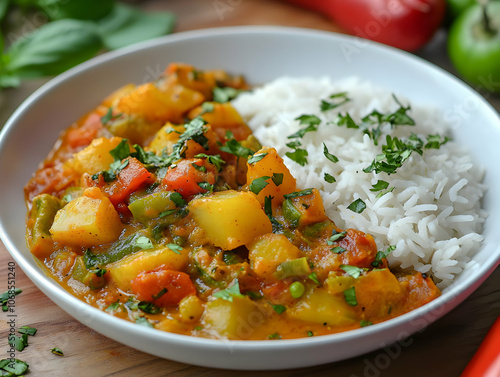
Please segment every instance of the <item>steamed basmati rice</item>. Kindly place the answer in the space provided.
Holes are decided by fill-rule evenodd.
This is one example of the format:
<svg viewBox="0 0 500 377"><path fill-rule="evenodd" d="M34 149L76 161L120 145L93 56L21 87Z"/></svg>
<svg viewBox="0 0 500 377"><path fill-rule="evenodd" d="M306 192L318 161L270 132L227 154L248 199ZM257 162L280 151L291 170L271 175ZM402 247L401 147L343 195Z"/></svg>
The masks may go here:
<svg viewBox="0 0 500 377"><path fill-rule="evenodd" d="M281 78L238 97L233 104L263 144L275 147L294 176L300 188L318 188L323 198L327 214L340 228L355 228L373 235L380 251L391 245L397 246L388 258L391 266L414 269L433 276L441 289L449 285L471 263L471 257L478 249L483 239L481 231L486 215L479 205L486 188L481 183L484 172L472 163L471 157L464 148L451 141L437 149L425 149L422 157L415 151L395 174L362 172L381 151L381 144L385 143L385 133L380 137L378 147L362 131L332 124L338 113L348 112L356 122L375 109L383 113L395 112L399 106L388 91L356 78L349 78L336 82L327 79L295 78ZM385 132L400 138L406 138L413 132L423 139L430 134L453 136L437 110L413 104L409 114L416 122L415 126L386 127ZM287 137L302 128L296 118L304 114L313 114L323 120L317 131L307 133L301 141L308 154L308 164L302 167L284 155L293 150L285 145L291 141ZM319 106L321 100L340 92L347 92L350 101L333 110L321 112ZM379 180L384 180L396 189L379 198L370 189ZM366 209L359 215L346 207L359 197L366 203ZM326 158L323 152L323 144L340 160L334 164ZM324 179L325 172L336 178L336 183L327 183ZM407 103L399 96L400 101Z"/></svg>

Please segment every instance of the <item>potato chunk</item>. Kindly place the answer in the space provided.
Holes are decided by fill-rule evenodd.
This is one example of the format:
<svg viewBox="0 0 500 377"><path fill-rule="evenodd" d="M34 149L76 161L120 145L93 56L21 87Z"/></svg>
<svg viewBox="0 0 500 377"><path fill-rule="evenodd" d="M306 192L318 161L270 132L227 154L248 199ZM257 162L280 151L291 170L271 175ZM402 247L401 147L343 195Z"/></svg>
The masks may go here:
<svg viewBox="0 0 500 377"><path fill-rule="evenodd" d="M104 170L108 170L111 163L113 163L114 159L109 152L115 148L123 139L119 137L106 138L102 137L93 140L89 146L77 153L69 160L64 165L74 170L77 174L82 175L83 173L94 174Z"/></svg>
<svg viewBox="0 0 500 377"><path fill-rule="evenodd" d="M301 257L301 251L287 239L285 235L279 234L269 233L255 239L251 244L247 245L249 252L249 257L252 269L258 274L268 279L275 280L274 274L277 268L281 263Z"/></svg>
<svg viewBox="0 0 500 377"><path fill-rule="evenodd" d="M317 288L312 290L304 297L292 308L287 312L290 316L302 321L320 324L325 324L325 326L340 326L351 325L357 322L357 317L354 309L347 304L344 298L339 295L330 295L327 290L323 288Z"/></svg>
<svg viewBox="0 0 500 377"><path fill-rule="evenodd" d="M222 336L231 339L247 339L251 334L248 323L257 315L259 319L262 316L256 304L247 297L244 296L240 297L232 297L232 301L230 301L218 298L213 301L208 302L202 317L202 322L206 323L210 329L216 330Z"/></svg>
<svg viewBox="0 0 500 377"><path fill-rule="evenodd" d="M271 179L267 179L268 185L261 190L257 196L260 203L264 205L265 197L270 195L273 196L273 204L279 205L283 200L283 195L296 191L296 181L284 163L282 158L279 156L274 148L264 147L256 152L253 156L261 155L265 155L262 159L252 164L248 164L247 177L247 185L250 185L254 179L266 176L271 178L274 174L283 174L283 179L281 184L277 185Z"/></svg>
<svg viewBox="0 0 500 377"><path fill-rule="evenodd" d="M185 248L179 251L175 252L167 247L153 250L145 250L129 255L122 259L107 266L110 272L111 278L120 289L124 290L128 290L133 279L135 279L139 273L152 270L162 265L171 270L182 271L187 264L189 257L189 250Z"/></svg>
<svg viewBox="0 0 500 377"><path fill-rule="evenodd" d="M73 200L57 212L54 221L50 230L53 240L65 244L77 246L89 247L111 242L116 240L119 236L123 227L119 215L110 201L102 192L98 187L86 188L81 197Z"/></svg>
<svg viewBox="0 0 500 377"><path fill-rule="evenodd" d="M189 203L189 210L198 226L202 228L206 233L212 244L225 250L230 250L249 243L256 237L268 233L272 232L272 226L270 220L264 212L259 202L254 194L250 192L240 192L229 190L227 191L217 192L210 196L197 197Z"/></svg>

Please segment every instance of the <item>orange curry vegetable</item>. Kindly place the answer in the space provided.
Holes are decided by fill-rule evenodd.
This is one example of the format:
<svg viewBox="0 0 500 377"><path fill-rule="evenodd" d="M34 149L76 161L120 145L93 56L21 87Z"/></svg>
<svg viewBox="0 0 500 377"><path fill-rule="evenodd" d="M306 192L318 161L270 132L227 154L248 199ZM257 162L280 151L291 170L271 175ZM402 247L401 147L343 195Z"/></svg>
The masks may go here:
<svg viewBox="0 0 500 377"><path fill-rule="evenodd" d="M159 80L139 86L128 85L115 92L94 110L67 129L25 188L27 207L27 243L33 255L43 263L49 275L80 299L115 316L143 325L171 332L210 338L251 339L296 338L334 333L373 324L403 314L436 298L440 293L430 278L417 272L392 272L385 258L392 249L378 251L372 237L354 229L339 229L326 215L318 190L299 187L275 149L261 146L229 101L248 87L244 80L221 71L199 71L186 64L171 64Z"/></svg>

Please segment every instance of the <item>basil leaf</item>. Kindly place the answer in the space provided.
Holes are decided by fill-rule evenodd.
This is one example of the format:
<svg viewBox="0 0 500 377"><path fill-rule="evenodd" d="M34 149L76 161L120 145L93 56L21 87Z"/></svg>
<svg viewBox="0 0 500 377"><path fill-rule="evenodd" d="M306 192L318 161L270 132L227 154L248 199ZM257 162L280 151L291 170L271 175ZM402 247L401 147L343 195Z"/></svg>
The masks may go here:
<svg viewBox="0 0 500 377"><path fill-rule="evenodd" d="M102 46L102 41L92 25L87 22L67 19L51 22L42 26L24 38L20 39L13 44L7 52L7 60L4 69L9 74L14 74L21 78L35 78L60 74L64 71L96 55Z"/></svg>
<svg viewBox="0 0 500 377"><path fill-rule="evenodd" d="M37 0L35 5L43 11L52 20L56 20L68 18L82 20L97 20L105 16L111 12L115 4L115 0Z"/></svg>
<svg viewBox="0 0 500 377"><path fill-rule="evenodd" d="M173 14L168 12L152 12L150 13L144 12L137 8L119 3L117 3L109 14L96 22L97 29L103 40L105 47L112 50L132 44L171 33L175 23L175 18Z"/></svg>
<svg viewBox="0 0 500 377"><path fill-rule="evenodd" d="M347 207L349 209L354 212L358 213L358 214L363 212L366 208L366 205L364 201L359 198L358 198Z"/></svg>

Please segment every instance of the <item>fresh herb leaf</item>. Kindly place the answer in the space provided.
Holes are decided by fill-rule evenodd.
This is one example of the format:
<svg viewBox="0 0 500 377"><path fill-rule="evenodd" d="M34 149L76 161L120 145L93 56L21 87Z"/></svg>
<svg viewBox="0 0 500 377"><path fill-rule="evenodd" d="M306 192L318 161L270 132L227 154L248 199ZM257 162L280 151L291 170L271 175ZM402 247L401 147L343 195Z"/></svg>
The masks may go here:
<svg viewBox="0 0 500 377"><path fill-rule="evenodd" d="M190 164L197 170L204 173L207 171L206 167L202 165L199 165L193 162L193 163Z"/></svg>
<svg viewBox="0 0 500 377"><path fill-rule="evenodd" d="M346 249L340 246L335 246L337 247L332 248L330 251L336 254L338 254L342 253L346 251Z"/></svg>
<svg viewBox="0 0 500 377"><path fill-rule="evenodd" d="M364 201L359 198L358 198L347 207L347 209L349 209L354 212L359 214L363 212L366 208L366 205Z"/></svg>
<svg viewBox="0 0 500 377"><path fill-rule="evenodd" d="M175 207L181 208L185 207L187 203L186 202L183 198L181 194L177 192L173 192L169 195L169 199L177 206Z"/></svg>
<svg viewBox="0 0 500 377"><path fill-rule="evenodd" d="M226 163L218 154L216 155L209 155L201 153L194 156L197 158L206 158L208 162L215 166L218 172L220 172L222 168L222 165Z"/></svg>
<svg viewBox="0 0 500 377"><path fill-rule="evenodd" d="M209 193L212 193L214 189L214 186L208 182L200 182L199 181L198 186Z"/></svg>
<svg viewBox="0 0 500 377"><path fill-rule="evenodd" d="M323 152L326 158L330 161L334 163L338 162L339 161L337 157L329 152L329 151L325 143L323 143L324 148L324 152Z"/></svg>
<svg viewBox="0 0 500 377"><path fill-rule="evenodd" d="M237 97L240 93L244 92L244 90L241 90L230 87L214 87L212 91L213 97L214 102L225 103Z"/></svg>
<svg viewBox="0 0 500 377"><path fill-rule="evenodd" d="M347 231L337 232L336 230L332 230L332 236L327 240L327 244L329 245L333 245L334 242L339 240L345 237L347 233Z"/></svg>
<svg viewBox="0 0 500 377"><path fill-rule="evenodd" d="M102 47L102 41L94 26L87 22L71 19L65 19L48 23L40 27L33 32L15 41L7 51L3 71L8 75L14 75L20 78L36 78L56 75L96 55Z"/></svg>
<svg viewBox="0 0 500 377"><path fill-rule="evenodd" d="M238 279L235 279L233 285L230 286L230 287L223 290L217 292L213 294L214 297L223 299L231 302L233 301L233 297L243 297L242 293L241 295Z"/></svg>
<svg viewBox="0 0 500 377"><path fill-rule="evenodd" d="M258 195L269 183L265 181L271 178L268 176L264 176L255 179L250 183L249 188L254 194Z"/></svg>
<svg viewBox="0 0 500 377"><path fill-rule="evenodd" d="M348 128L354 129L358 129L359 127L354 121L349 113L347 113L343 115L339 113L337 116L336 120L333 122L336 124L340 127L341 126L345 126Z"/></svg>
<svg viewBox="0 0 500 377"><path fill-rule="evenodd" d="M270 304L275 312L279 314L282 314L286 309L286 307L282 305L274 305L270 303Z"/></svg>
<svg viewBox="0 0 500 377"><path fill-rule="evenodd" d="M169 249L175 253L180 255L181 254L180 251L184 249L182 247L178 245L173 243L170 243L166 245Z"/></svg>
<svg viewBox="0 0 500 377"><path fill-rule="evenodd" d="M321 101L320 110L323 112L334 109L350 101L350 100L347 96L347 92L343 92L339 93L333 94L329 96L329 99L333 99L337 101L329 101L323 100Z"/></svg>
<svg viewBox="0 0 500 377"><path fill-rule="evenodd" d="M349 306L357 306L358 304L356 296L355 288L354 286L344 291L344 294L345 300Z"/></svg>
<svg viewBox="0 0 500 377"><path fill-rule="evenodd" d="M156 300L157 299L161 297L166 293L169 291L165 288L162 288L158 293L158 294L152 296L152 298Z"/></svg>
<svg viewBox="0 0 500 377"><path fill-rule="evenodd" d="M389 185L389 183L383 180L379 180L374 184L373 184L371 189L369 191L376 192L387 189L387 188Z"/></svg>
<svg viewBox="0 0 500 377"><path fill-rule="evenodd" d="M281 335L279 333L275 332L275 333L268 335L268 337L266 338L271 339L282 339Z"/></svg>
<svg viewBox="0 0 500 377"><path fill-rule="evenodd" d="M147 327L151 328L155 328L154 327L147 319L148 318L142 317L138 317L135 321L136 324Z"/></svg>
<svg viewBox="0 0 500 377"><path fill-rule="evenodd" d="M137 308L144 312L150 314L158 314L162 312L162 309L159 307L148 301L140 301Z"/></svg>
<svg viewBox="0 0 500 377"><path fill-rule="evenodd" d="M140 42L171 33L173 30L175 22L175 18L172 13L159 11L151 12L145 12L136 7L134 7L117 2L109 14L97 21L93 29L97 30L103 41L106 48L111 50L119 48L135 43Z"/></svg>
<svg viewBox="0 0 500 377"><path fill-rule="evenodd" d="M18 359L2 359L0 362L0 376L12 377L19 376L23 376L28 371L29 365L25 362Z"/></svg>
<svg viewBox="0 0 500 377"><path fill-rule="evenodd" d="M209 102L203 102L201 106L202 111L200 115L206 114L207 113L211 113L213 112L215 108L213 103Z"/></svg>
<svg viewBox="0 0 500 377"><path fill-rule="evenodd" d="M138 236L135 241L135 245L141 249L144 250L152 249L153 248L153 244L151 240L148 237L144 236Z"/></svg>
<svg viewBox="0 0 500 377"><path fill-rule="evenodd" d="M26 346L28 346L27 338L27 334L24 334L20 337L17 336L12 334L8 338L8 343L11 347L15 347L16 350L20 352L23 351Z"/></svg>
<svg viewBox="0 0 500 377"><path fill-rule="evenodd" d="M302 196L311 195L312 193L312 189L303 189L305 190L296 191L289 194L286 194L282 196L286 199L291 199L296 198Z"/></svg>
<svg viewBox="0 0 500 377"><path fill-rule="evenodd" d="M451 140L447 137L444 137L442 140L440 135L436 134L437 135L427 135L427 142L424 147L424 148L429 149L439 149L441 145L446 144L446 143Z"/></svg>
<svg viewBox="0 0 500 377"><path fill-rule="evenodd" d="M121 116L122 114L113 115L113 109L114 108L110 107L105 115L101 117L101 123L104 125L108 124L111 121Z"/></svg>
<svg viewBox="0 0 500 377"><path fill-rule="evenodd" d="M308 162L307 158L308 154L307 150L300 148L295 148L294 152L286 152L285 155L293 161L297 163L302 166L304 166L309 163ZM290 143L286 145L290 147Z"/></svg>
<svg viewBox="0 0 500 377"><path fill-rule="evenodd" d="M171 209L173 210L167 210L160 213L158 217L161 218L171 215L179 210L175 209Z"/></svg>
<svg viewBox="0 0 500 377"><path fill-rule="evenodd" d="M298 120L300 125L314 126L318 126L321 122L321 121L316 115L312 115L304 114L300 116L294 119L297 120Z"/></svg>
<svg viewBox="0 0 500 377"><path fill-rule="evenodd" d="M113 311L118 309L119 308L121 303L120 302L118 299L117 301L109 305L105 310L109 312L109 311Z"/></svg>
<svg viewBox="0 0 500 377"><path fill-rule="evenodd" d="M372 261L372 266L377 267L381 264L382 260L382 259L387 258L387 257L390 253L396 249L396 246L391 245L384 251L378 251L375 257L375 261L373 263Z"/></svg>
<svg viewBox="0 0 500 377"><path fill-rule="evenodd" d="M311 331L307 331L307 336L310 337L314 336L313 332Z"/></svg>
<svg viewBox="0 0 500 377"><path fill-rule="evenodd" d="M9 299L13 299L14 297L22 292L22 290L18 288L14 289L3 292L0 296L0 303L2 307L2 312L7 312L8 310L8 303Z"/></svg>
<svg viewBox="0 0 500 377"><path fill-rule="evenodd" d="M26 334L32 336L36 335L37 329L29 326L22 326L22 327L18 329L19 333L24 334Z"/></svg>
<svg viewBox="0 0 500 377"><path fill-rule="evenodd" d="M392 192L395 188L394 186L388 189L389 190L379 192L376 196L376 198L379 198L388 193Z"/></svg>
<svg viewBox="0 0 500 377"><path fill-rule="evenodd" d="M314 272L313 272L307 277L311 280L316 283L316 284L321 285L320 281L319 281L316 273Z"/></svg>
<svg viewBox="0 0 500 377"><path fill-rule="evenodd" d="M232 154L238 157L247 158L255 153L250 149L248 148L243 146L240 142L233 138L230 138L232 139L226 141L219 149L222 151Z"/></svg>
<svg viewBox="0 0 500 377"><path fill-rule="evenodd" d="M360 322L360 326L362 327L366 327L374 324L370 321L365 320L361 320Z"/></svg>
<svg viewBox="0 0 500 377"><path fill-rule="evenodd" d="M263 159L269 153L259 153L254 155L248 159L247 163L251 165Z"/></svg>
<svg viewBox="0 0 500 377"><path fill-rule="evenodd" d="M336 181L335 177L334 177L328 173L324 173L324 180L328 183L332 183L336 182Z"/></svg>
<svg viewBox="0 0 500 377"><path fill-rule="evenodd" d="M283 173L273 173L272 180L275 185L278 186L282 184L284 176Z"/></svg>
<svg viewBox="0 0 500 377"><path fill-rule="evenodd" d="M363 271L363 269L355 266L347 265L340 265L339 267L349 275L356 279L360 276Z"/></svg>

